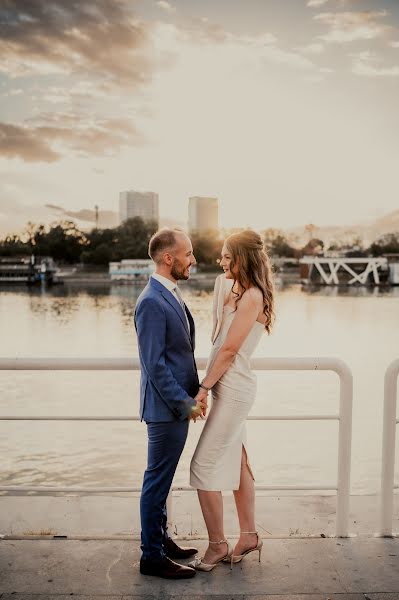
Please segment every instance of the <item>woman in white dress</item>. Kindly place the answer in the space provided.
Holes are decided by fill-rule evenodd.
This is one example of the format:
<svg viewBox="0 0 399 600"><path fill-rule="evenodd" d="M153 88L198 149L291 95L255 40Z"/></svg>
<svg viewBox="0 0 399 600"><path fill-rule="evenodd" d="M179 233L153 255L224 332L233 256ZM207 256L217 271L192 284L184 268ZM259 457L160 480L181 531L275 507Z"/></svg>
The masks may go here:
<svg viewBox="0 0 399 600"><path fill-rule="evenodd" d="M229 236L223 246L220 264L225 274L218 277L215 283L213 344L205 376L201 383L197 399L205 399L208 391L212 389L212 406L191 462L190 475L190 485L197 489L200 503L209 536L209 545L203 557L196 559L189 564L198 570L209 571L222 561L239 562L245 555L257 549L260 561L262 544L255 527L255 502L254 479L248 460L246 445L246 419L256 396L256 378L250 368L250 358L265 331L270 332L274 316L274 293L270 263L261 238L255 231L248 230ZM240 538L232 551L224 535L222 490L233 490L240 527Z"/></svg>

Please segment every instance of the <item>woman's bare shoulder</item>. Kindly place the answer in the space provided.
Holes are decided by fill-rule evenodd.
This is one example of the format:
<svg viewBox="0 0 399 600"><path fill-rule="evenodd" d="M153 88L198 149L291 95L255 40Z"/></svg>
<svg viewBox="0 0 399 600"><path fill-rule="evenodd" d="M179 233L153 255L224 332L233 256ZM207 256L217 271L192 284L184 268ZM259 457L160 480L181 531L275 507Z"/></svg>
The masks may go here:
<svg viewBox="0 0 399 600"><path fill-rule="evenodd" d="M259 307L261 307L263 303L263 295L261 290L255 286L251 286L244 292L242 296L242 300L245 300L245 304L249 305L253 305L254 304L259 305Z"/></svg>
<svg viewBox="0 0 399 600"><path fill-rule="evenodd" d="M261 290L257 287L255 286L251 286L245 291L243 295L247 295L248 298L252 298L253 300L262 301L263 301L263 294Z"/></svg>

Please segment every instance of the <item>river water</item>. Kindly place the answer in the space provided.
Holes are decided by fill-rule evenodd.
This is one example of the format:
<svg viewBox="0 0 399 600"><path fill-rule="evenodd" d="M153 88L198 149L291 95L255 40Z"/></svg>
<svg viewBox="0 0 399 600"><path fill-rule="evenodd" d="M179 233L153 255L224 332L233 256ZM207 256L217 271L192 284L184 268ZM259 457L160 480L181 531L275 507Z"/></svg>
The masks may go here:
<svg viewBox="0 0 399 600"><path fill-rule="evenodd" d="M399 289L357 288L340 289L329 287L306 289L297 284L277 289L277 321L271 336L264 335L255 355L269 357L336 356L347 362L354 375L353 443L352 448L352 494L376 493L380 485L383 390L384 372L391 361L399 356ZM140 288L132 286L69 287L65 285L50 289L2 288L0 292L0 355L4 357L26 356L69 357L138 356L132 315ZM140 486L146 460L146 424L138 422L58 422L0 421L0 485L75 485ZM0 375L0 415L137 415L139 372L20 372L2 371ZM247 423L250 458L258 485L308 484L314 485L335 483L337 474L338 422L261 421ZM252 415L336 413L339 406L339 379L333 372L258 372L258 394ZM210 348L212 289L185 284L181 289L195 319L197 328L197 356L207 356ZM187 485L189 462L202 426L198 421L190 426L189 438L175 478L175 485Z"/></svg>

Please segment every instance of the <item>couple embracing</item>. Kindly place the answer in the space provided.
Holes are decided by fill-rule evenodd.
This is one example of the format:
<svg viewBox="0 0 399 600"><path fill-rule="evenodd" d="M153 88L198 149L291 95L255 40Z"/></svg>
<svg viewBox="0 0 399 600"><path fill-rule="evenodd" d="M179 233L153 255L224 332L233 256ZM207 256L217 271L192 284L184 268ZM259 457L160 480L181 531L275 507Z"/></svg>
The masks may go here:
<svg viewBox="0 0 399 600"><path fill-rule="evenodd" d="M232 565L254 550L258 551L260 560L262 544L255 526L255 500L254 481L246 449L246 418L255 399L256 379L250 368L250 358L265 331L270 332L274 314L274 296L271 267L260 236L249 229L226 238L219 263L225 272L217 278L215 283L212 347L204 379L199 382L194 355L195 341L195 327L193 319L181 296L176 282L189 279L190 267L196 263L190 238L181 230L161 229L150 239L149 254L155 264L155 271L136 303L135 318L141 368L140 417L147 423L148 443L148 462L144 477L140 505L142 535L140 573L174 579L193 577L197 571L210 571L223 561ZM196 557L185 566L173 561L197 555L197 548L180 548L167 533L166 501L176 468L186 441L190 421L205 417L208 407L207 397L211 390L212 404L191 462L190 483L197 491L209 538L207 550L202 558ZM233 490L240 528L240 537L232 549L224 535L222 490Z"/></svg>

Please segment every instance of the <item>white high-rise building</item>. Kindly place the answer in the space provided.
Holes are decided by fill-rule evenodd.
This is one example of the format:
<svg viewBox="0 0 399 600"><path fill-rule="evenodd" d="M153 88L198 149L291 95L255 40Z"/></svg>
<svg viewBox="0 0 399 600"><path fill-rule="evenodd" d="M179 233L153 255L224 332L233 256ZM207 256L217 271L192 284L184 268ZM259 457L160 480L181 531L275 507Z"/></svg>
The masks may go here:
<svg viewBox="0 0 399 600"><path fill-rule="evenodd" d="M190 232L202 232L207 230L218 229L218 199L213 197L201 197L197 196L189 198L189 228Z"/></svg>
<svg viewBox="0 0 399 600"><path fill-rule="evenodd" d="M119 211L120 223L121 223L130 218L141 216L145 221L154 220L159 224L159 197L157 193L151 192L143 192L132 190L120 192L119 205Z"/></svg>

